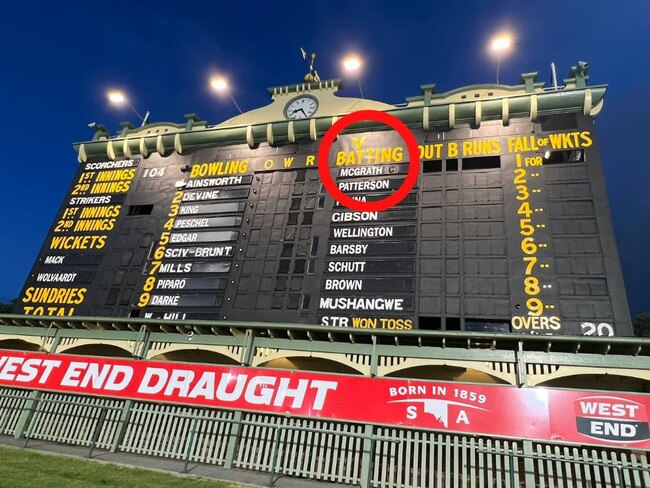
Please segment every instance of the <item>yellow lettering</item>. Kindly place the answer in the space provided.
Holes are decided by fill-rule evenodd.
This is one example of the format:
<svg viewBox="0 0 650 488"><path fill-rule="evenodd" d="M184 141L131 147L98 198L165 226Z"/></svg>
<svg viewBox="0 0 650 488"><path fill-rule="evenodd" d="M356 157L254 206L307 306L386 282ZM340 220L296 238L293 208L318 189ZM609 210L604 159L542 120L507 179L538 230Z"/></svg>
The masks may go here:
<svg viewBox="0 0 650 488"><path fill-rule="evenodd" d="M97 173L95 181L98 182L116 181L123 180L128 180L132 179L135 175L135 169L122 169L118 170L111 170L101 171Z"/></svg>
<svg viewBox="0 0 650 488"><path fill-rule="evenodd" d="M377 319L369 317L352 317L353 327L364 328L377 328Z"/></svg>
<svg viewBox="0 0 650 488"><path fill-rule="evenodd" d="M419 145L418 147L420 159L426 160L437 159L441 158L441 150L444 144L439 143L437 144Z"/></svg>
<svg viewBox="0 0 650 488"><path fill-rule="evenodd" d="M199 177L238 174L245 174L248 170L248 160L234 160L225 162L219 161L207 162L193 165L190 174L191 178Z"/></svg>
<svg viewBox="0 0 650 488"><path fill-rule="evenodd" d="M360 139L359 139L355 136L353 136L353 142L355 146L357 149L361 149L362 146L366 138L366 136L365 136Z"/></svg>
<svg viewBox="0 0 650 488"><path fill-rule="evenodd" d="M513 316L511 319L511 325L513 329L520 330L522 329L527 330L559 330L561 327L561 322L559 317L555 316L548 317L542 316Z"/></svg>
<svg viewBox="0 0 650 488"><path fill-rule="evenodd" d="M86 288L51 288L29 287L25 292L24 297L20 299L24 303L66 304L81 304L85 298Z"/></svg>
<svg viewBox="0 0 650 488"><path fill-rule="evenodd" d="M559 149L575 149L580 147L584 148L589 147L593 144L593 142L588 131L579 132L575 131L576 132L549 134L548 136L552 149L556 150Z"/></svg>
<svg viewBox="0 0 650 488"><path fill-rule="evenodd" d="M51 249L67 250L76 249L103 249L107 235L91 235L89 236L64 236L66 237L56 236L52 238L50 246Z"/></svg>

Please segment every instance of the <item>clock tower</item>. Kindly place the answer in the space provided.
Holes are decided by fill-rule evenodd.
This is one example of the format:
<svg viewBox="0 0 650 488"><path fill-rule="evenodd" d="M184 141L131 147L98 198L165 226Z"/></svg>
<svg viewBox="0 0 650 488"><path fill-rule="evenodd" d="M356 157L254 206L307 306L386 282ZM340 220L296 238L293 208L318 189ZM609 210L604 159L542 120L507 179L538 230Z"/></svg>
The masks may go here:
<svg viewBox="0 0 650 488"><path fill-rule="evenodd" d="M263 123L270 123L338 117L356 111L365 109L384 111L395 109L392 105L373 100L351 97L341 97L336 94L343 86L341 79L326 80L274 87L267 89L273 99L269 105L240 114L216 126L218 128L253 125Z"/></svg>
<svg viewBox="0 0 650 488"><path fill-rule="evenodd" d="M297 96L288 102L284 110L286 118L296 120L309 118L316 114L318 107L318 100L315 96L307 94Z"/></svg>

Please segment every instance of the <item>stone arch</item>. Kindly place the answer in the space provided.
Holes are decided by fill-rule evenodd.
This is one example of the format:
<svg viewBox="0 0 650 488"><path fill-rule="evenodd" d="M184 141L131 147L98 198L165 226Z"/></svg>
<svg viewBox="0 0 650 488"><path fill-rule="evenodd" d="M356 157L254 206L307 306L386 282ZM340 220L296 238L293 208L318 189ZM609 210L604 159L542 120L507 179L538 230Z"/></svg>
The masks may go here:
<svg viewBox="0 0 650 488"><path fill-rule="evenodd" d="M151 357L150 359L153 360L180 362L205 363L210 364L233 365L240 365L239 361L223 353L207 349L197 348L191 349L184 347L177 349L171 349Z"/></svg>
<svg viewBox="0 0 650 488"><path fill-rule="evenodd" d="M0 349L20 350L24 351L39 352L45 352L45 349L42 348L40 342L36 340L25 339L21 338L14 338L10 339L6 339L0 340Z"/></svg>
<svg viewBox="0 0 650 488"><path fill-rule="evenodd" d="M614 374L607 372L594 372L592 373L569 373L562 375L557 375L553 378L540 382L535 386L592 390L635 392L645 393L650 392L650 380L642 374L635 375L634 372Z"/></svg>
<svg viewBox="0 0 650 488"><path fill-rule="evenodd" d="M171 344L167 343L162 347L152 347L146 355L146 359L187 362L201 362L217 364L240 365L240 348L228 346L219 346L200 344L192 345L184 343L178 344ZM199 359L191 359L192 355L196 355ZM220 359L212 355L214 354L218 355Z"/></svg>
<svg viewBox="0 0 650 488"><path fill-rule="evenodd" d="M417 364L398 368L387 373L382 377L399 378L407 378L428 380L449 381L471 383L506 384L513 384L507 378L499 377L498 372L485 368L481 368L467 367L467 365L450 363L442 364L430 363L432 364Z"/></svg>
<svg viewBox="0 0 650 488"><path fill-rule="evenodd" d="M288 369L293 370L322 372L358 375L365 373L352 363L348 364L323 354L313 354L309 355L302 355L298 354L292 355L281 355L274 358L257 358L255 366L278 369Z"/></svg>
<svg viewBox="0 0 650 488"><path fill-rule="evenodd" d="M132 353L122 347L116 345L103 343L91 343L89 344L73 345L65 349L57 350L57 353L74 354L78 355L97 356L124 358L132 358Z"/></svg>

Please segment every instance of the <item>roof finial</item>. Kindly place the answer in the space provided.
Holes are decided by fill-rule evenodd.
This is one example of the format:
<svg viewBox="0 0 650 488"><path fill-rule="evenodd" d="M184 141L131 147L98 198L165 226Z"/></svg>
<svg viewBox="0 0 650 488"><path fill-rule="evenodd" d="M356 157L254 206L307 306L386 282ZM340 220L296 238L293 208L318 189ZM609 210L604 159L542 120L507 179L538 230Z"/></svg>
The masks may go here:
<svg viewBox="0 0 650 488"><path fill-rule="evenodd" d="M314 62L316 58L316 53L312 53L309 59L305 50L301 46L300 50L303 58L307 63L309 67L309 73L304 76L304 81L309 83L310 82L320 82L320 78L317 72L314 67Z"/></svg>

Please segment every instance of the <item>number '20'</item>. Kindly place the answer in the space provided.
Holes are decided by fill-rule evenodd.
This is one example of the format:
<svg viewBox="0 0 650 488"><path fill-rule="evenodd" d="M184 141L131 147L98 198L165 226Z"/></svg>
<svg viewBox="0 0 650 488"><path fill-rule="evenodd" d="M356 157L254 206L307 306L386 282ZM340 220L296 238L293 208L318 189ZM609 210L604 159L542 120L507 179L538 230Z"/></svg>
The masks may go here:
<svg viewBox="0 0 650 488"><path fill-rule="evenodd" d="M614 330L611 324L605 323L600 323L596 326L594 323L586 322L581 324L581 327L583 335L591 336L592 335L614 337Z"/></svg>

